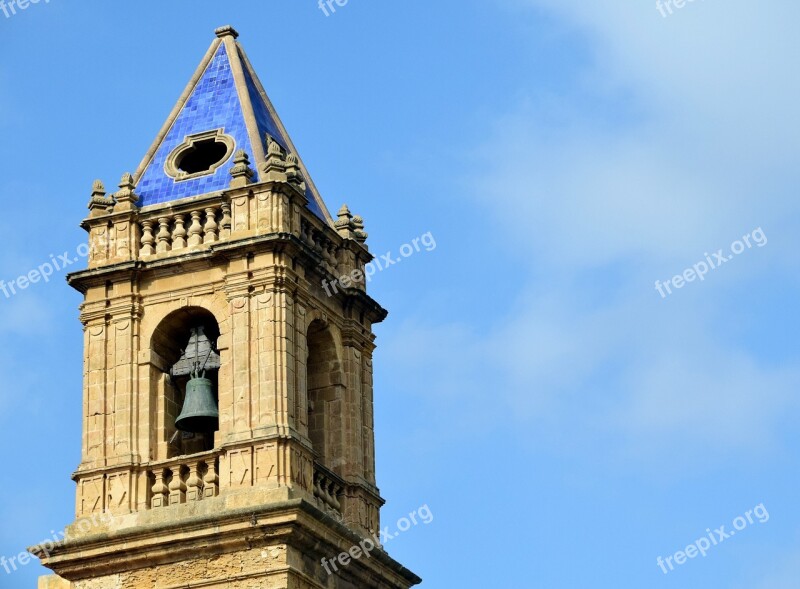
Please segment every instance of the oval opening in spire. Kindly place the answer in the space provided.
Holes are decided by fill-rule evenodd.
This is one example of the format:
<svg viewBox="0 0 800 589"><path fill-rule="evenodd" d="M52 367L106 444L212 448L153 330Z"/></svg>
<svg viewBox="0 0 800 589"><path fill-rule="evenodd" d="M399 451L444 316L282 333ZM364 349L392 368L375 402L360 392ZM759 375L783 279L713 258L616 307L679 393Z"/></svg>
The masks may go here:
<svg viewBox="0 0 800 589"><path fill-rule="evenodd" d="M225 134L221 128L214 131L204 132L186 137L183 143L175 148L165 162L165 171L167 175L178 181L190 179L215 173L231 156L235 148L235 140L230 136Z"/></svg>
<svg viewBox="0 0 800 589"><path fill-rule="evenodd" d="M180 155L176 161L176 167L187 174L192 175L210 171L215 168L225 159L228 154L228 148L224 143L216 141L216 139L207 139L194 144L191 148Z"/></svg>

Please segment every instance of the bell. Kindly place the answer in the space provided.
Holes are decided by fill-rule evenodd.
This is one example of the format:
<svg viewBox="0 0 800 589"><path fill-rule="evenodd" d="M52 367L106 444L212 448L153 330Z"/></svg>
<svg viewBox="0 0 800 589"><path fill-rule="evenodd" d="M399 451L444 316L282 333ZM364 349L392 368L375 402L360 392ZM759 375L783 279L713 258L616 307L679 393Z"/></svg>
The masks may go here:
<svg viewBox="0 0 800 589"><path fill-rule="evenodd" d="M203 433L217 431L219 423L219 411L214 398L212 382L208 379L195 374L187 384L184 404L180 415L175 422L176 428L182 431L192 433Z"/></svg>

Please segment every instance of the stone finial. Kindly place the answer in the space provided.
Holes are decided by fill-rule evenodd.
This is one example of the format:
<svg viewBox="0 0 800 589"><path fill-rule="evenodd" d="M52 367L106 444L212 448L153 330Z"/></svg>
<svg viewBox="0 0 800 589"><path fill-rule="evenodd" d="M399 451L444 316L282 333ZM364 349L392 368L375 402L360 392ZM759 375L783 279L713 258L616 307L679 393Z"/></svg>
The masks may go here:
<svg viewBox="0 0 800 589"><path fill-rule="evenodd" d="M355 227L353 223L353 216L348 206L344 204L337 213L338 218L334 224L338 233L343 237L347 239L355 239Z"/></svg>
<svg viewBox="0 0 800 589"><path fill-rule="evenodd" d="M238 150L234 156L234 164L230 171L232 178L232 180L230 184L231 188L239 188L250 184L255 174L253 169L250 166L250 162L249 157L244 150Z"/></svg>
<svg viewBox="0 0 800 589"><path fill-rule="evenodd" d="M267 154L267 158L274 156L282 156L282 148L278 142L270 135L266 133Z"/></svg>
<svg viewBox="0 0 800 589"><path fill-rule="evenodd" d="M354 229L355 238L359 243L364 244L368 237L368 233L364 232L364 227L365 227L363 218L360 216L353 216L352 222Z"/></svg>
<svg viewBox="0 0 800 589"><path fill-rule="evenodd" d="M347 204L343 204L337 214L338 218L336 222L336 226L349 226L353 216Z"/></svg>
<svg viewBox="0 0 800 589"><path fill-rule="evenodd" d="M215 30L215 35L220 38L226 37L227 36L231 36L235 39L239 37L239 33L230 25L227 25L220 27Z"/></svg>
<svg viewBox="0 0 800 589"><path fill-rule="evenodd" d="M116 203L114 208L116 212L132 210L136 207L136 202L138 201L138 197L135 193L135 186L132 175L129 173L125 173L122 177L119 186L120 189L114 196Z"/></svg>
<svg viewBox="0 0 800 589"><path fill-rule="evenodd" d="M286 162L284 157L283 150L279 143L271 136L268 133L265 137L266 140L267 150L265 161L261 168L264 173L263 181L287 181L286 170Z"/></svg>
<svg viewBox="0 0 800 589"><path fill-rule="evenodd" d="M287 181L297 187L303 192L305 192L306 186L304 176L300 168L298 159L296 155L292 153L286 155L285 166L287 178Z"/></svg>
<svg viewBox="0 0 800 589"><path fill-rule="evenodd" d="M104 184L101 180L98 179L93 182L92 193L92 197L98 196L99 197L106 197L106 192Z"/></svg>
<svg viewBox="0 0 800 589"><path fill-rule="evenodd" d="M338 218L334 223L335 228L340 235L345 238L355 240L366 247L366 242L368 235L364 230L364 222L362 216L353 216L348 206L344 204L337 213Z"/></svg>
<svg viewBox="0 0 800 589"><path fill-rule="evenodd" d="M93 184L92 191L88 207L90 211L90 216L98 216L106 213L110 211L114 204L114 200L111 198L106 196L105 186L101 180L95 180Z"/></svg>
<svg viewBox="0 0 800 589"><path fill-rule="evenodd" d="M298 158L295 154L286 152L282 146L270 135L266 134L265 136L267 151L264 163L261 168L263 172L262 180L266 181L287 182L297 188L304 193L306 189L305 177L300 167Z"/></svg>

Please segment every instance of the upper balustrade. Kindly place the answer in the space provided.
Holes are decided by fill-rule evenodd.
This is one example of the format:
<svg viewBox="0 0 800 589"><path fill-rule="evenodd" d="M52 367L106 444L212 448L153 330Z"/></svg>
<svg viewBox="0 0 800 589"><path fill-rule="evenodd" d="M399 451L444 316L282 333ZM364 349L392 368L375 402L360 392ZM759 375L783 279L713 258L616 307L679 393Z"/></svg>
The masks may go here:
<svg viewBox="0 0 800 589"><path fill-rule="evenodd" d="M119 191L108 197L101 182L95 182L89 206L90 215L82 224L89 233L89 269L135 261L155 261L209 249L221 243L273 234L292 235L314 253L322 269L335 278L357 275L349 280L357 288L365 290L364 267L372 258L366 247L367 234L363 231L363 219L352 215L345 204L332 224L321 219L306 207L305 183L290 155L281 160L274 154L270 154L264 168L265 182L252 184L253 174L246 154L238 152L231 173L232 179L230 189L187 199L138 208L132 175L124 174Z"/></svg>

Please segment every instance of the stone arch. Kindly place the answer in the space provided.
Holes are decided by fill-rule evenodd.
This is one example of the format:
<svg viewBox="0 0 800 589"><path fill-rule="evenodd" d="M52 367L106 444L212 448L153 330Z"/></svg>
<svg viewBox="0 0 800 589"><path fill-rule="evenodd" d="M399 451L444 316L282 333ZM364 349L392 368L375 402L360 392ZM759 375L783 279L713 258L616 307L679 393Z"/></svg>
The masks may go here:
<svg viewBox="0 0 800 589"><path fill-rule="evenodd" d="M168 313L162 318L151 332L149 340L149 349L161 372L160 383L152 391L155 398L151 401L156 413L154 433L156 437L157 459L164 459L211 450L215 445L215 433L184 435L175 428L175 421L182 409L189 376L170 377L169 370L180 358L189 340L193 328L202 327L205 334L212 344L216 346L221 336L220 323L212 312L202 306L182 306ZM221 379L218 372L214 369L205 375L212 383L218 405Z"/></svg>
<svg viewBox="0 0 800 589"><path fill-rule="evenodd" d="M141 330L143 342L151 342L155 334L166 318L180 313L189 309L202 309L214 316L219 327L220 337L224 339L228 335L230 328L230 313L229 304L224 295L219 292L205 295L194 296L189 299L180 299L176 298L168 301L153 303L145 306L145 313L142 319Z"/></svg>
<svg viewBox="0 0 800 589"><path fill-rule="evenodd" d="M305 360L306 384L307 433L318 462L335 472L340 472L343 463L344 449L344 416L345 388L341 349L336 332L324 319L310 315L306 334L306 356Z"/></svg>

